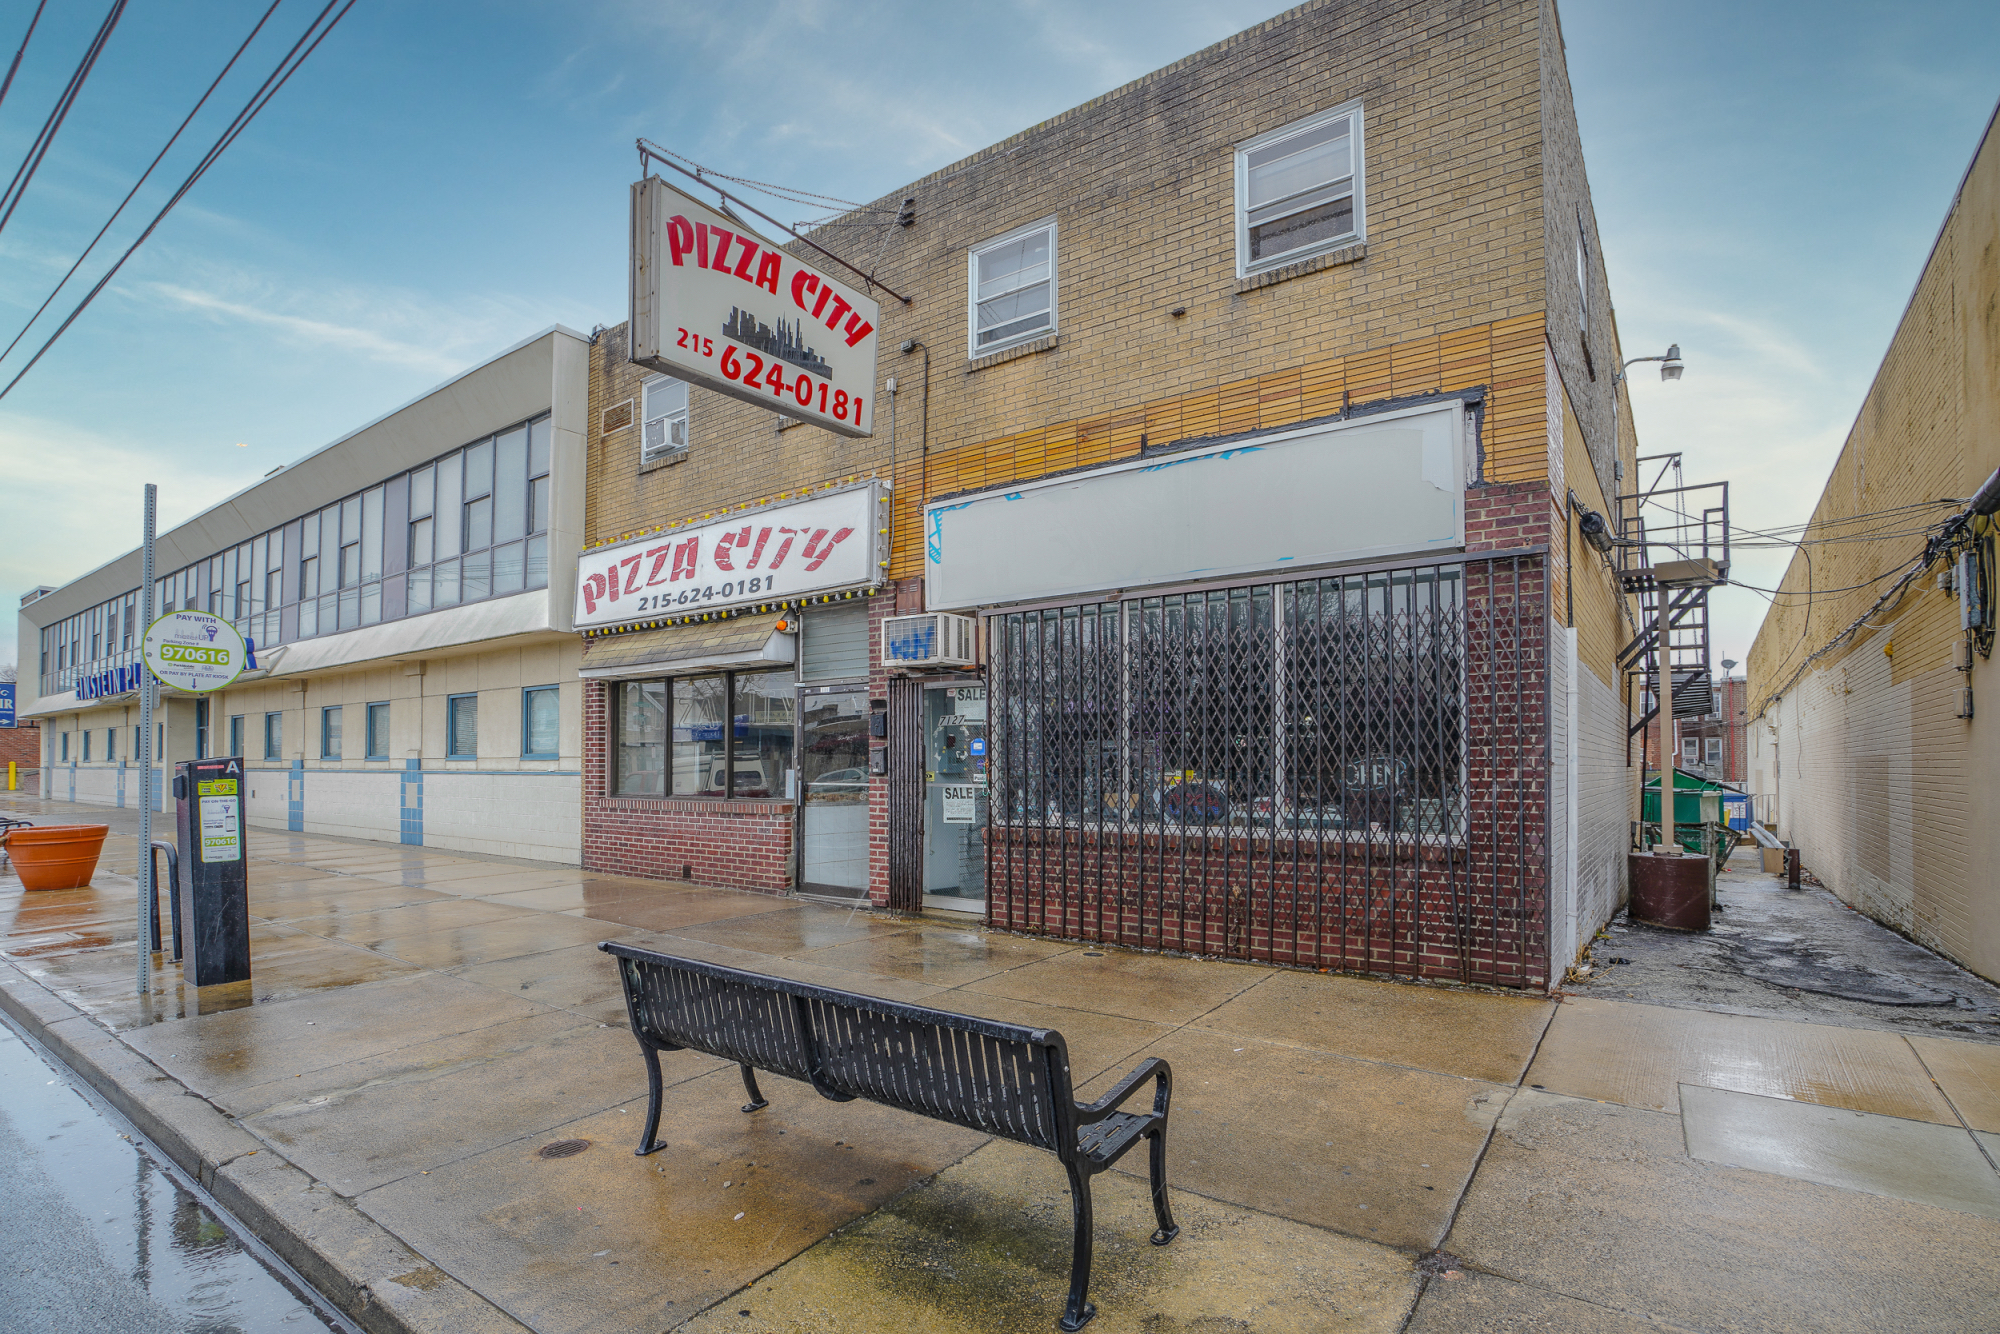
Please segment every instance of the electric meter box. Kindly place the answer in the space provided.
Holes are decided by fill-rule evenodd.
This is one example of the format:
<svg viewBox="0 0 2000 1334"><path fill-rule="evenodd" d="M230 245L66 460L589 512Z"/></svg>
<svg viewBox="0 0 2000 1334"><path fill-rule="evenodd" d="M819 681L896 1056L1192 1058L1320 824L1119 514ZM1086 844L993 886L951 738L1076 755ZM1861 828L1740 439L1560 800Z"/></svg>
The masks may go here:
<svg viewBox="0 0 2000 1334"><path fill-rule="evenodd" d="M245 981L251 977L247 883L247 846L244 817L244 769L240 757L178 762L173 785L179 854L177 884L184 934L184 980L198 987Z"/></svg>

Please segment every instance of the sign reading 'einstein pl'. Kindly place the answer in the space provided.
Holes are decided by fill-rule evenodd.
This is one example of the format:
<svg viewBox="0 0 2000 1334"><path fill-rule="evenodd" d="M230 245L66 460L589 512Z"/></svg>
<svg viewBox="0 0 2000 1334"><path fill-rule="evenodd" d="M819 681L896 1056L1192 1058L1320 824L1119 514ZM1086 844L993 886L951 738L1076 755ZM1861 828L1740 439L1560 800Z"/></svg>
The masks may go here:
<svg viewBox="0 0 2000 1334"><path fill-rule="evenodd" d="M228 686L245 668L247 657L245 641L227 621L199 611L183 610L166 613L153 623L143 639L142 656L147 666L160 682L192 693L206 693Z"/></svg>
<svg viewBox="0 0 2000 1334"><path fill-rule="evenodd" d="M632 362L848 436L871 435L880 305L867 295L749 233L743 225L651 177L632 185L631 356Z"/></svg>

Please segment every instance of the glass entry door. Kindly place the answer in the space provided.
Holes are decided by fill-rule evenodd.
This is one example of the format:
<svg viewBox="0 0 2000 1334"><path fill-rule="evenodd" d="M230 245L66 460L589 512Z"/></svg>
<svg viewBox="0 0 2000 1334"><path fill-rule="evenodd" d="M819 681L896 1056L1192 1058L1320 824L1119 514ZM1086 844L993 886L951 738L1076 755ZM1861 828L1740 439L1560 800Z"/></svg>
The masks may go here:
<svg viewBox="0 0 2000 1334"><path fill-rule="evenodd" d="M869 699L865 688L804 691L799 696L801 805L799 893L848 898L865 898L868 889L869 867L868 743Z"/></svg>
<svg viewBox="0 0 2000 1334"><path fill-rule="evenodd" d="M924 890L927 907L983 911L985 896L985 828L988 822L987 692L983 684L926 688L923 713L925 741Z"/></svg>

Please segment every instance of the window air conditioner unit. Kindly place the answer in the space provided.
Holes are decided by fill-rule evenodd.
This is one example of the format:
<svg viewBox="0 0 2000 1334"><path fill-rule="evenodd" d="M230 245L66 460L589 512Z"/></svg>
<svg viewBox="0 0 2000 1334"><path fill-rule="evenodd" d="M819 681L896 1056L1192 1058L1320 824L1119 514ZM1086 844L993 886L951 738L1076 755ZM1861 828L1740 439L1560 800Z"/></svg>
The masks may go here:
<svg viewBox="0 0 2000 1334"><path fill-rule="evenodd" d="M974 618L944 613L924 613L883 619L881 631L881 654L884 667L972 666L977 664L977 627Z"/></svg>

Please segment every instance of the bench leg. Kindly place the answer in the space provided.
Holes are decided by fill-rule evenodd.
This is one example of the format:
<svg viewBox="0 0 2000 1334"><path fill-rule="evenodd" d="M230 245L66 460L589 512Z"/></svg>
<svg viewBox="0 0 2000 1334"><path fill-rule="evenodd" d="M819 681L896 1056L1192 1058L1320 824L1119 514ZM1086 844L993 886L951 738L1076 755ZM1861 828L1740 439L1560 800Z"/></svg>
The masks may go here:
<svg viewBox="0 0 2000 1334"><path fill-rule="evenodd" d="M666 1146L655 1141L663 1100L662 1076L657 1051L649 1044L641 1042L642 1051L647 1067L649 1090L649 1105L639 1146L635 1151L635 1156L645 1156Z"/></svg>
<svg viewBox="0 0 2000 1334"><path fill-rule="evenodd" d="M1167 1192L1165 1131L1163 1126L1150 1133L1149 1162L1152 1200L1159 1228L1149 1239L1155 1246L1164 1246L1177 1237L1180 1229L1171 1216Z"/></svg>
<svg viewBox="0 0 2000 1334"><path fill-rule="evenodd" d="M754 1070L747 1064L740 1064L740 1071L745 1088L751 1101L740 1109L746 1113L755 1112L767 1106L768 1102L762 1096L754 1076Z"/></svg>
<svg viewBox="0 0 2000 1334"><path fill-rule="evenodd" d="M1064 1315L1059 1322L1059 1329L1072 1332L1082 1329L1096 1314L1095 1308L1086 1299L1091 1268L1094 1236L1089 1177L1072 1164L1066 1164L1071 1186L1074 1228L1071 1286Z"/></svg>

